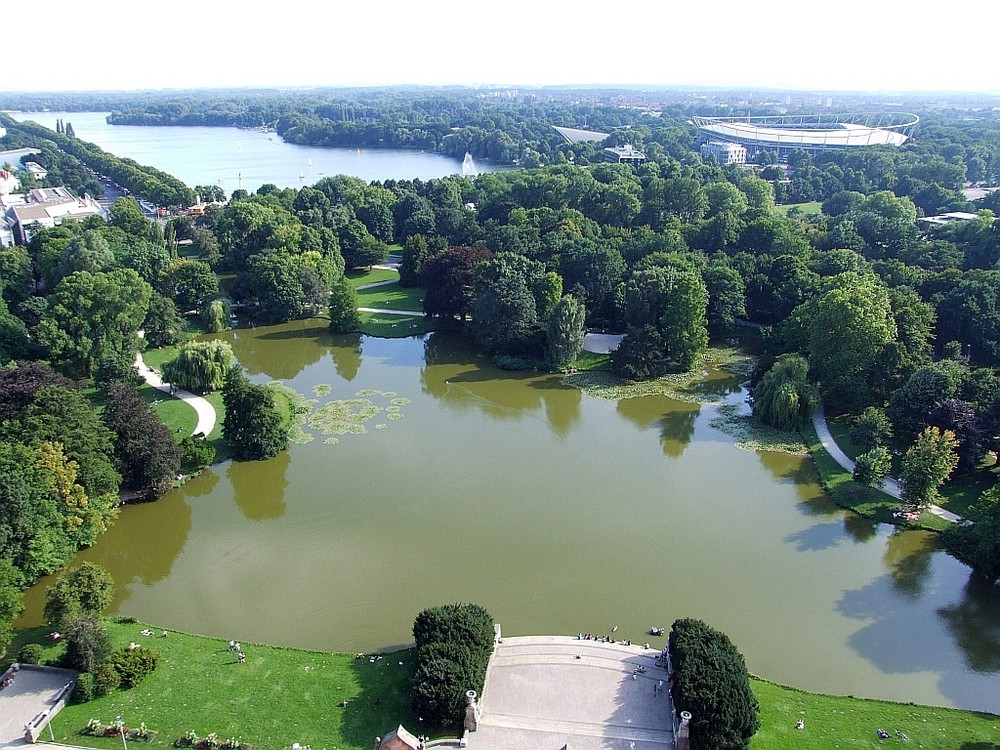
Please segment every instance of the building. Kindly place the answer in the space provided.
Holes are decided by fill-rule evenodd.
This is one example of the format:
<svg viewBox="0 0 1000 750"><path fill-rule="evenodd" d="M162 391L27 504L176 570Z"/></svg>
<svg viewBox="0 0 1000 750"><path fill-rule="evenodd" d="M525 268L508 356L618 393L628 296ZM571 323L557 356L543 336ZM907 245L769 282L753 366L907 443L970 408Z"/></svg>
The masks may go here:
<svg viewBox="0 0 1000 750"><path fill-rule="evenodd" d="M20 186L20 182L14 174L0 167L0 196L10 194L17 190Z"/></svg>
<svg viewBox="0 0 1000 750"><path fill-rule="evenodd" d="M604 149L604 156L606 161L616 163L625 163L637 166L643 163L647 159L644 153L636 149L630 144L626 144L620 147L610 147Z"/></svg>
<svg viewBox="0 0 1000 750"><path fill-rule="evenodd" d="M600 142L607 138L609 134L600 132L574 128L569 128L557 126L552 127L570 144L581 142Z"/></svg>
<svg viewBox="0 0 1000 750"><path fill-rule="evenodd" d="M970 221L979 218L979 214L966 212L950 212L935 216L921 217L917 219L917 223L920 228L925 230L935 226L942 226L958 222Z"/></svg>
<svg viewBox="0 0 1000 750"><path fill-rule="evenodd" d="M785 159L793 150L803 150L813 155L826 150L841 150L880 145L900 146L911 137L920 120L914 113L882 113L823 114L819 115L789 115L758 117L692 117L693 122L699 129L700 143L725 142L738 144L745 147L750 158L763 151L775 153L779 159Z"/></svg>
<svg viewBox="0 0 1000 750"><path fill-rule="evenodd" d="M747 159L747 150L742 144L718 141L710 141L701 145L700 150L702 157L712 156L721 167L730 164L745 164Z"/></svg>
<svg viewBox="0 0 1000 750"><path fill-rule="evenodd" d="M54 188L35 188L24 194L0 196L0 208L6 228L16 243L27 244L36 228L52 228L67 219L80 219L97 215L103 216L104 212L101 206L87 195L79 199L62 186Z"/></svg>

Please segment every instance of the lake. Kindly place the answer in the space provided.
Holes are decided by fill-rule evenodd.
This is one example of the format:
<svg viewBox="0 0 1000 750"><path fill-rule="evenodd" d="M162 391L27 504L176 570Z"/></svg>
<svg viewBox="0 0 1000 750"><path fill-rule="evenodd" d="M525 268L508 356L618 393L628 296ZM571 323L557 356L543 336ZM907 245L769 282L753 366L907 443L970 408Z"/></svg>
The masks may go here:
<svg viewBox="0 0 1000 750"><path fill-rule="evenodd" d="M389 180L430 179L463 173L463 162L432 152L395 149L363 149L323 148L285 143L277 134L236 128L160 127L110 125L105 121L108 113L78 112L40 112L36 113L11 113L17 121L32 120L54 130L57 118L71 124L78 137L120 157L131 158L141 164L155 167L175 176L190 186L219 184L229 195L239 187L254 193L261 185L271 183L281 188L309 186L325 177L343 174L358 177L367 182ZM476 163L475 171L486 172L509 168Z"/></svg>
<svg viewBox="0 0 1000 750"><path fill-rule="evenodd" d="M161 626L220 637L341 651L367 651L411 642L412 618L426 606L465 601L485 605L508 634L608 632L660 649L666 639L645 635L650 626L667 627L679 616L698 617L730 635L756 675L809 690L1000 711L1000 599L995 588L970 584L969 570L938 550L933 535L876 524L836 508L821 490L811 461L806 457L738 449L731 437L710 424L719 407L657 396L605 401L565 385L557 375L500 372L457 335L439 334L395 340L329 336L320 319L221 333L255 382L282 381L316 403L326 425L362 424L364 434L329 435L309 427L312 442L296 443L274 460L218 465L155 503L126 507L115 527L76 559L99 562L111 571L119 587L113 610ZM745 409L745 392L736 377L709 370L699 391ZM38 620L46 580L28 592L29 619Z"/></svg>

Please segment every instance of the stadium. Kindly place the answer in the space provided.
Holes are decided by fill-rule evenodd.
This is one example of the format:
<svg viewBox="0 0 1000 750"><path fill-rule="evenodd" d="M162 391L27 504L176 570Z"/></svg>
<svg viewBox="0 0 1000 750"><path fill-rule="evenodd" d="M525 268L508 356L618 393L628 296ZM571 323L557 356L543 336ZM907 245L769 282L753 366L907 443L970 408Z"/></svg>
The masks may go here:
<svg viewBox="0 0 1000 750"><path fill-rule="evenodd" d="M743 146L750 158L763 151L775 152L779 158L785 158L791 150L800 149L812 154L827 150L840 150L879 145L900 146L911 136L919 122L919 117L911 113L884 113L793 115L750 117L692 117L693 122L700 130L699 142L704 143L728 143Z"/></svg>

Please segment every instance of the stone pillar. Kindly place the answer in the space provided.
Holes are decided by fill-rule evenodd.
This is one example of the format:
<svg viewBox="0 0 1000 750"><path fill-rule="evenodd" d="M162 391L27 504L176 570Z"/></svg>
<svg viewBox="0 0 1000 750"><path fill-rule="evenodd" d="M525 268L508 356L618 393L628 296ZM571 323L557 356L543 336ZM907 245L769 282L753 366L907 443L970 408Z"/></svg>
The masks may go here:
<svg viewBox="0 0 1000 750"><path fill-rule="evenodd" d="M677 736L676 750L690 750L690 723L692 716L690 712L686 711L682 711L680 715L681 721Z"/></svg>
<svg viewBox="0 0 1000 750"><path fill-rule="evenodd" d="M467 705L464 725L465 731L476 731L478 727L478 720L479 710L476 701L477 694L473 689L466 692Z"/></svg>

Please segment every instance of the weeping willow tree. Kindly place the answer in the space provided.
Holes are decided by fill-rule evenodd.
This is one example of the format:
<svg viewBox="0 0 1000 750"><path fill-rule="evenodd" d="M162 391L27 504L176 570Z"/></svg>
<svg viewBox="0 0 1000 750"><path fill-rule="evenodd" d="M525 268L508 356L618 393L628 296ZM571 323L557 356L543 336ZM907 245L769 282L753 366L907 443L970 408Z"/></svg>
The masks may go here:
<svg viewBox="0 0 1000 750"><path fill-rule="evenodd" d="M201 342L192 342L184 345L180 348L177 358L163 363L162 376L164 381L192 391L205 391L221 389L234 362L234 354L229 343L218 340Z"/></svg>
<svg viewBox="0 0 1000 750"><path fill-rule="evenodd" d="M795 354L784 354L779 357L753 390L752 403L753 414L755 418L764 423L780 429L792 429L809 418L818 401L816 387L808 381L808 362L802 356Z"/></svg>

